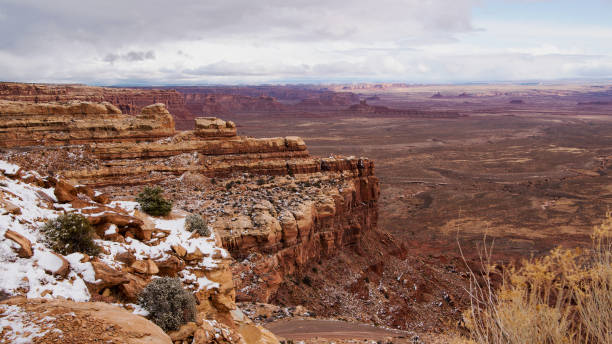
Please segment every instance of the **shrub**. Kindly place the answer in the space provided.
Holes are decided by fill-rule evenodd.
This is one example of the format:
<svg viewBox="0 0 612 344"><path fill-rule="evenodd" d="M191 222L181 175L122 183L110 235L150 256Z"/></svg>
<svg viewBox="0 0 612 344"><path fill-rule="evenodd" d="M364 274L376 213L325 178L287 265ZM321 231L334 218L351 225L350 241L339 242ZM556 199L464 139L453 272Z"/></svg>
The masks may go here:
<svg viewBox="0 0 612 344"><path fill-rule="evenodd" d="M521 266L505 269L502 286L496 291L491 284L489 264L483 264L485 268L484 283L480 282L476 275L472 273L470 293L472 306L465 316L466 326L470 331L471 339L478 343L612 343L612 217L608 213L603 224L595 228L593 235L593 247L589 249L555 249L547 256L523 262ZM489 258L490 254L485 253L485 257Z"/></svg>
<svg viewBox="0 0 612 344"><path fill-rule="evenodd" d="M157 216L164 216L170 213L172 206L172 202L164 199L162 195L163 191L160 187L145 187L143 191L142 191L135 200L140 204L140 208L146 213L150 215Z"/></svg>
<svg viewBox="0 0 612 344"><path fill-rule="evenodd" d="M189 214L185 220L185 229L192 232L197 232L201 236L209 237L211 233L208 227L207 221L201 216L196 214Z"/></svg>
<svg viewBox="0 0 612 344"><path fill-rule="evenodd" d="M143 290L140 294L138 300L139 305L149 312L148 318L161 328L166 332L176 330L183 324L195 320L196 310L196 305L194 296L188 291L183 288L181 282L178 278L163 277L152 280Z"/></svg>
<svg viewBox="0 0 612 344"><path fill-rule="evenodd" d="M59 216L55 219L47 221L41 230L45 237L45 243L53 250L64 255L79 252L94 256L98 254L100 250L93 240L93 235L95 232L88 220L83 215L75 213L67 213Z"/></svg>

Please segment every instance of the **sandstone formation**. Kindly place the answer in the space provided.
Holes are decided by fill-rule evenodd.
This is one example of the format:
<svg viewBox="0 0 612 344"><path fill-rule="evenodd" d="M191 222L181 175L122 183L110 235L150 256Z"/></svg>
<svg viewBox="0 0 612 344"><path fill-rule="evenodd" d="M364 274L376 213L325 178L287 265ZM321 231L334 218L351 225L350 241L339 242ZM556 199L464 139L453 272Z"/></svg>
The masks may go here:
<svg viewBox="0 0 612 344"><path fill-rule="evenodd" d="M134 195L138 192L129 187L149 183L177 183L180 195L175 200L187 210L205 215L219 236L219 241L239 262L232 265L234 276L248 274L249 278L233 278L239 287L255 280L263 287L240 293L242 298L267 301L274 295L283 278L313 260L332 255L344 248L354 246L361 234L376 227L379 183L374 173L374 163L364 158L346 157L319 158L310 156L303 140L298 137L272 138L253 138L237 136L235 123L211 117L195 119L196 129L161 138L154 129L142 130L139 142L121 139L129 136L120 124L133 121L134 117L117 114L114 120L116 130L105 132L105 142L100 142L99 136L92 135L89 141L65 159L69 162L53 171L59 175L78 184L107 188L109 194L117 194L118 186ZM135 221L121 214L108 213L91 218L100 235L111 240L120 241L130 238L145 240L155 237L155 229L144 229L143 220ZM131 271L146 276L168 270L203 258L202 253L174 245L171 250L180 262L140 260L129 261ZM230 295L214 299L215 309L232 310L234 294L231 275L228 269L223 278L228 285L220 284L220 295ZM158 104L145 108L137 118L168 115L163 105ZM59 181L56 194L61 201L75 203L76 192L65 189ZM18 154L13 161L27 164L28 168L38 169L48 159L24 158ZM128 293L139 282L125 276L114 284ZM247 257L254 253L263 255L253 272ZM25 117L14 121L25 130L31 130L29 119ZM81 114L78 118L91 121L91 126L102 125L103 121ZM54 108L54 104L37 103L20 106ZM224 179L222 184L213 186L207 178ZM53 131L40 131L39 136L54 135ZM118 229L109 234L109 226L115 224ZM27 146L33 144L22 140L18 145ZM72 131L71 121L64 121L65 125ZM175 128L165 126L170 134ZM96 290L103 293L107 285ZM211 186L200 192L206 183ZM201 179L192 184L189 179ZM156 133L148 138L146 133Z"/></svg>
<svg viewBox="0 0 612 344"><path fill-rule="evenodd" d="M141 114L134 116L123 116L118 108L109 103L72 102L64 103L31 103L8 101L0 101L0 147L17 147L43 145L63 145L113 141L117 142L161 138L174 134L174 123L172 117L163 105L157 104L143 108Z"/></svg>
<svg viewBox="0 0 612 344"><path fill-rule="evenodd" d="M108 102L119 108L122 113L131 114L137 114L146 106L157 103L162 103L172 110L172 114L179 118L194 118L184 106L184 100L182 95L174 90L152 89L143 90L139 89L102 87L96 87L81 85L26 84L18 83L0 83L0 99L8 100L34 102L66 102L71 101Z"/></svg>

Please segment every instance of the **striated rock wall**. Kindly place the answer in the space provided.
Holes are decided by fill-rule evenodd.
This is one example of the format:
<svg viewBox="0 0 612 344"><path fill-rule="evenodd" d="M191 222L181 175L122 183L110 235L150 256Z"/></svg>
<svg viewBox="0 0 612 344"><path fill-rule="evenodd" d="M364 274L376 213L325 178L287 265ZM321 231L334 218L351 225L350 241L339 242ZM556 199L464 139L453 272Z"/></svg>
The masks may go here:
<svg viewBox="0 0 612 344"><path fill-rule="evenodd" d="M273 211L264 212L259 216L268 219L264 230L242 233L236 230L229 234L222 235L223 245L238 261L233 265L234 279L239 300L244 301L270 302L275 296L286 276L292 274L314 261L333 256L346 249L358 249L361 235L376 228L378 215L377 202L379 195L379 182L375 176L357 176L347 181L346 188L337 189L316 200L302 202L291 208L284 210L276 217L272 215Z"/></svg>
<svg viewBox="0 0 612 344"><path fill-rule="evenodd" d="M266 96L253 97L241 95L227 94L209 94L187 93L184 95L185 105L193 114L214 115L221 115L235 112L254 111L276 111L283 110L287 108L272 97Z"/></svg>
<svg viewBox="0 0 612 344"><path fill-rule="evenodd" d="M122 113L131 114L139 114L142 108L151 104L160 103L165 105L177 119L191 119L195 116L185 109L183 95L171 89L140 89L124 88L96 87L81 85L72 85L5 83L0 83L0 99L17 101L40 102L64 102L71 101L108 102L118 107Z"/></svg>
<svg viewBox="0 0 612 344"><path fill-rule="evenodd" d="M162 104L151 105L142 109L141 113L135 116L128 116L122 115L120 109L109 103L72 102L64 103L31 103L11 101L0 101L0 147L15 147L45 145L63 145L96 142L150 140L169 136L174 134L174 121L172 117Z"/></svg>

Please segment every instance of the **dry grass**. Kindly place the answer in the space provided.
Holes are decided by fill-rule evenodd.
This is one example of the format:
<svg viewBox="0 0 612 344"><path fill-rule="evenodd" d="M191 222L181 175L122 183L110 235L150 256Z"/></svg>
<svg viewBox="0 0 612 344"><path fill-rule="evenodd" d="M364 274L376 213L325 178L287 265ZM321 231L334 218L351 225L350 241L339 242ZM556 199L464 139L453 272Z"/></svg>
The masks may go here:
<svg viewBox="0 0 612 344"><path fill-rule="evenodd" d="M518 344L531 343L612 343L612 216L609 212L602 224L593 228L593 246L589 249L555 249L545 257L523 261L518 267L508 267L501 275L501 285L495 289L493 285L493 276L498 272L490 261L492 245L486 246L482 253L484 271L481 276L471 271L470 295L471 299L471 307L464 315L464 319L470 341L477 343L514 343Z"/></svg>

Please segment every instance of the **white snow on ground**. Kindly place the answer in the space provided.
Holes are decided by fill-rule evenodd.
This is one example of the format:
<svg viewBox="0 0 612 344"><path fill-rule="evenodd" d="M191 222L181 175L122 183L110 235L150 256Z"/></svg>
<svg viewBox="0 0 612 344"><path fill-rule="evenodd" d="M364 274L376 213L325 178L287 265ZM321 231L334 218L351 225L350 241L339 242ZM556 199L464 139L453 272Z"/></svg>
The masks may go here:
<svg viewBox="0 0 612 344"><path fill-rule="evenodd" d="M56 319L47 316L34 322L27 313L23 311L20 307L12 305L4 305L0 304L0 330L3 330L3 338L11 343L20 344L28 344L33 342L35 338L41 337L50 331L62 331L58 329L53 329L53 324L51 321Z"/></svg>
<svg viewBox="0 0 612 344"><path fill-rule="evenodd" d="M39 266L43 268L44 270L49 271L53 273L57 273L62 266L62 261L59 257L48 251L36 250L34 253L34 258Z"/></svg>
<svg viewBox="0 0 612 344"><path fill-rule="evenodd" d="M126 238L126 244L104 241L97 241L100 245L108 248L111 254L106 256L105 262L111 265L116 264L115 255L128 249L139 259L154 258L158 260L163 260L169 258L173 245L180 245L186 249L188 253L192 253L199 249L204 256L197 266L202 268L211 269L217 267L216 259L214 259L215 253L225 258L229 256L227 251L217 246L215 240L214 233L211 233L210 237L192 237L193 233L184 229L185 221L185 217L174 219L152 218L156 228L167 231L169 233L165 240L152 247L136 239L130 238ZM185 282L197 282L197 291L205 289L218 288L219 284L211 281L204 277L197 278L187 270L192 266L182 271L181 279ZM110 206L118 206L127 211L133 214L138 205L136 202L113 202Z"/></svg>
<svg viewBox="0 0 612 344"><path fill-rule="evenodd" d="M18 215L7 213L0 216L0 289L10 294L17 294L21 290L27 290L27 297L43 297L43 292L47 298L64 297L79 301L87 301L90 297L89 292L82 280L74 271L70 272L67 279L61 280L45 272L45 268L51 271L57 271L61 262L42 242L42 236L38 229L43 226L46 220L56 218L60 213L51 202L56 201L52 188L46 189L17 180L7 179L2 179L0 183L0 196L22 209L22 214ZM34 256L30 258L19 258L13 249L19 246L12 241L5 238L5 233L9 229L27 238L32 244ZM93 273L93 269L89 263L88 269ZM69 281L74 278L74 282Z"/></svg>
<svg viewBox="0 0 612 344"><path fill-rule="evenodd" d="M76 301L89 301L90 295L85 283L96 283L95 273L90 262L81 263L85 255L76 253L64 256L70 263L70 272L65 280L44 271L57 271L61 266L61 261L43 242L43 236L39 230L47 220L55 218L64 212L76 211L68 204L58 204L52 188L43 188L17 180L3 177L2 171L16 172L19 167L0 160L0 200L7 200L21 209L22 214L17 215L4 211L0 201L0 290L12 295L23 294L30 298L42 297L49 298L62 297ZM218 284L211 281L204 277L198 278L188 269L208 269L218 267L214 256L229 257L227 251L216 245L214 234L209 237L192 237L193 233L184 229L185 217L179 217L171 220L151 218L157 228L168 233L167 237L161 239L155 238L147 243L131 238L126 238L126 244L104 240L96 240L97 244L103 247L107 252L100 255L99 259L110 266L120 269L121 263L114 258L117 254L131 250L138 259L164 260L169 257L172 251L172 245L181 245L190 253L200 250L205 256L197 266L189 266L182 273L182 281L194 284L197 290L219 288ZM34 255L30 258L20 258L17 254L18 245L4 236L9 229L25 237L31 242ZM110 207L119 207L133 215L138 206L137 202L121 201L111 202ZM107 231L108 235L119 230L113 225ZM25 175L37 176L36 172L26 172ZM86 216L94 216L99 214L90 214Z"/></svg>
<svg viewBox="0 0 612 344"><path fill-rule="evenodd" d="M134 215L135 211L138 207L139 206L137 202L129 201L113 201L108 205L113 208L114 208L118 207L124 210L131 215Z"/></svg>
<svg viewBox="0 0 612 344"><path fill-rule="evenodd" d="M1 171L5 174L12 175L16 174L20 168L18 165L15 165L2 160L0 160L0 171Z"/></svg>

